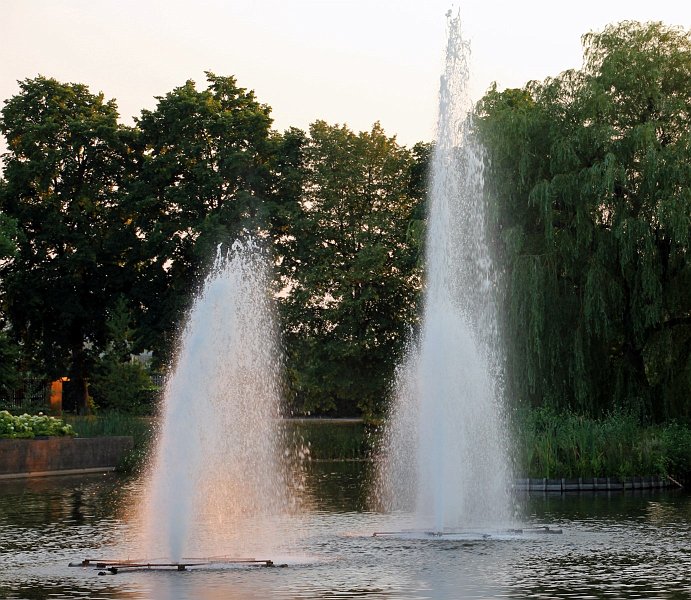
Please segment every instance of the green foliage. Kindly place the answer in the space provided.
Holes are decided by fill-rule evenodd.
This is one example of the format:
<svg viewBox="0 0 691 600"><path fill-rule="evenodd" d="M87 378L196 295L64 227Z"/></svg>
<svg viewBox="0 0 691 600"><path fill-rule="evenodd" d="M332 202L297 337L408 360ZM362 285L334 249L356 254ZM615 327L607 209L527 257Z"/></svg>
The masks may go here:
<svg viewBox="0 0 691 600"><path fill-rule="evenodd" d="M67 374L82 387L80 410L87 410L86 382L90 359L87 342L98 343L103 337L104 312L114 288L120 291L132 272L126 268L128 252L137 239L122 208L122 190L128 155L123 141L125 129L117 123L118 114L114 101L105 102L102 95L92 95L85 85L65 84L41 76L20 82L20 93L7 101L1 113L0 129L7 139L8 151L4 156L4 181L0 189L0 212L16 226L16 249L11 260L1 263L3 311L11 322L13 335L22 342L25 368L45 372L53 378Z"/></svg>
<svg viewBox="0 0 691 600"><path fill-rule="evenodd" d="M621 412L613 413L598 420L569 412L559 413L548 407L520 411L517 415L516 445L519 450L516 467L522 476L551 478L602 477L613 476L626 477L659 474L686 481L691 473L691 428L674 423L664 426L641 426L635 416Z"/></svg>
<svg viewBox="0 0 691 600"><path fill-rule="evenodd" d="M139 412L151 390L144 369L129 362L129 354L152 349L159 366L169 363L179 323L216 245L252 230L272 246L287 361L287 393L296 412L322 412L378 418L408 329L417 323L425 217L424 196L430 145L403 148L376 123L370 131L358 133L317 120L308 133L292 128L281 134L271 131L270 109L232 78L207 73L206 90L190 81L159 98L155 110L144 110L134 128L119 126L116 104L78 84L65 84L41 76L20 82L20 92L1 109L0 130L8 141L0 184L0 386L13 387L18 370L54 377L68 375L80 393L81 411L88 408L87 380L99 406ZM644 422L691 421L691 268L688 260L691 216L691 41L688 31L655 23L624 22L584 36L585 66L516 90L490 89L477 108L480 132L486 146L490 228L503 272L503 329L508 345L507 394L530 406L595 417L625 412ZM591 469L599 468L595 455L585 454Z"/></svg>
<svg viewBox="0 0 691 600"><path fill-rule="evenodd" d="M293 438L300 441L300 446L308 449L310 459L317 460L361 460L369 457L371 449L371 441L368 435L366 426L361 422L347 422L343 423L336 420L307 419L286 425L293 434Z"/></svg>
<svg viewBox="0 0 691 600"><path fill-rule="evenodd" d="M15 220L0 212L0 260L5 261L14 257L17 251L17 245L16 241L18 236L17 224ZM4 182L0 181L0 197L2 194L1 188Z"/></svg>
<svg viewBox="0 0 691 600"><path fill-rule="evenodd" d="M269 133L271 122L269 107L258 102L252 92L238 86L234 77L221 77L207 72L207 89L199 91L192 80L159 98L156 110L142 110L133 144L139 161L136 176L129 181L128 188L131 202L136 208L135 226L142 241L142 259L137 280L129 296L143 308L138 316L142 344L158 353L164 359L171 355L176 326L181 320L204 268L212 258L218 244L231 242L243 231L263 231L268 227L267 198L270 193L270 174L268 165L273 149Z"/></svg>
<svg viewBox="0 0 691 600"><path fill-rule="evenodd" d="M20 354L20 347L12 337L10 333L11 325L5 318L3 295L4 290L0 287L0 393L13 391L16 386L19 378L18 365ZM0 264L11 262L17 251L16 241L18 234L17 226L15 220L0 212ZM5 183L0 179L0 198L2 195L2 189Z"/></svg>
<svg viewBox="0 0 691 600"><path fill-rule="evenodd" d="M153 412L152 402L155 390L146 367L138 361L131 361L134 332L131 328L130 314L125 300L122 296L114 305L108 316L106 326L109 341L105 351L96 361L90 383L90 390L97 408L139 414Z"/></svg>
<svg viewBox="0 0 691 600"><path fill-rule="evenodd" d="M132 436L136 444L147 442L151 438L153 430L151 418L113 411L102 411L97 415L80 416L76 415L66 415L64 419L77 433L81 437L116 436Z"/></svg>
<svg viewBox="0 0 691 600"><path fill-rule="evenodd" d="M20 378L18 367L20 352L20 348L4 331L0 331L0 395L4 392L10 393L15 390Z"/></svg>
<svg viewBox="0 0 691 600"><path fill-rule="evenodd" d="M331 126L319 120L312 127L297 156L303 173L300 194L295 196L283 238L278 245L281 256L281 281L287 291L280 298L285 331L290 382L296 397L296 408L301 412L330 411L343 415L379 413L401 348L406 326L416 321L420 271L418 265L419 239L411 234L421 201L413 185L413 172L418 165L415 155L385 135L378 123L368 132L354 133L344 126Z"/></svg>
<svg viewBox="0 0 691 600"><path fill-rule="evenodd" d="M504 328L508 345L509 391L533 404L598 416L624 406L643 419L661 421L674 417L691 421L691 296L691 268L688 260L691 220L691 37L687 31L654 23L624 22L584 36L585 64L581 71L568 71L543 83L531 82L523 90L489 91L478 106L481 133L489 154L487 180L491 186L493 234L505 272Z"/></svg>
<svg viewBox="0 0 691 600"><path fill-rule="evenodd" d="M17 417L4 410L0 412L0 438L33 438L37 436L72 436L76 435L71 425L67 424L61 419L41 414L35 415L23 414Z"/></svg>
<svg viewBox="0 0 691 600"><path fill-rule="evenodd" d="M686 482L691 482L691 428L683 426L676 422L672 422L661 430L661 444L664 449L664 453L661 466L664 472L672 477L676 480Z"/></svg>
<svg viewBox="0 0 691 600"><path fill-rule="evenodd" d="M117 468L118 472L129 473L136 472L144 466L152 446L154 438L154 427L152 418L114 411L100 411L98 415L79 416L69 415L65 417L65 421L70 424L80 437L117 436L132 436L134 443L133 449L123 457Z"/></svg>
<svg viewBox="0 0 691 600"><path fill-rule="evenodd" d="M112 410L136 414L149 414L153 411L152 398L154 387L146 368L138 362L122 362L105 359L98 364L90 385L90 391L93 395L96 406L100 409Z"/></svg>

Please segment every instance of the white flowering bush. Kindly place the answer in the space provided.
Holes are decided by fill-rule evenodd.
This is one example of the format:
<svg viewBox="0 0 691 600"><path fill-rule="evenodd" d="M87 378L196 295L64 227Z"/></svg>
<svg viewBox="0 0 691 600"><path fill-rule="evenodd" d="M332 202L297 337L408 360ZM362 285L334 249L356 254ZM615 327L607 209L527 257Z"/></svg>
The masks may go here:
<svg viewBox="0 0 691 600"><path fill-rule="evenodd" d="M40 413L36 415L23 414L18 416L13 415L4 409L0 414L0 438L33 438L37 436L74 436L76 434L71 425L67 424L61 419Z"/></svg>

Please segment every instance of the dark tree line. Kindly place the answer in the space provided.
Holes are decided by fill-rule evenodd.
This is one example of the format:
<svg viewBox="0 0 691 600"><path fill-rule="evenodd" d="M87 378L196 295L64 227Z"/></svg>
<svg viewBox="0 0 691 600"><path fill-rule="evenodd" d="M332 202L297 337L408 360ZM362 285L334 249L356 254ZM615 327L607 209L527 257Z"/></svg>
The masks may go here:
<svg viewBox="0 0 691 600"><path fill-rule="evenodd" d="M141 369L127 363L128 355L149 349L160 367L168 364L174 349L178 324L217 246L249 232L268 240L276 262L276 290L288 290L278 296L288 358L288 384L297 410L378 413L408 323L413 317L419 280L419 229L424 147L407 150L375 125L370 132L355 134L346 128L316 122L307 133L293 128L282 134L271 130L270 110L233 79L207 74L207 88L200 91L192 81L159 98L156 109L143 111L133 128L119 124L116 105L82 86L40 77L20 82L20 92L4 104L0 126L8 144L0 190L2 274L2 384L10 387L19 371L52 379L66 375L79 386L80 410L88 410L90 389L98 404L126 407L122 380L142 381Z"/></svg>
<svg viewBox="0 0 691 600"><path fill-rule="evenodd" d="M250 231L265 240L275 258L275 285L286 353L287 394L298 412L380 415L408 330L419 316L426 171L430 145L402 146L377 125L363 133L317 121L306 131L292 128L280 134L272 129L270 109L233 79L209 74L203 91L190 81L159 98L155 109L143 111L132 128L119 124L116 104L82 86L39 77L20 82L20 92L4 104L0 124L7 143L0 193L0 384L11 388L20 372L51 378L67 375L79 383L82 411L87 409L89 392L100 406L127 407L132 391L122 381L143 385L145 373L127 360L130 354L151 349L157 368L170 364L180 321L217 245ZM633 410L643 419L691 418L691 278L688 256L691 221L691 40L687 31L658 24L622 23L584 37L584 68L503 92L491 88L478 105L477 123L487 150L487 185L491 236L502 268L503 329L507 346L507 392L519 402L599 416L615 409Z"/></svg>

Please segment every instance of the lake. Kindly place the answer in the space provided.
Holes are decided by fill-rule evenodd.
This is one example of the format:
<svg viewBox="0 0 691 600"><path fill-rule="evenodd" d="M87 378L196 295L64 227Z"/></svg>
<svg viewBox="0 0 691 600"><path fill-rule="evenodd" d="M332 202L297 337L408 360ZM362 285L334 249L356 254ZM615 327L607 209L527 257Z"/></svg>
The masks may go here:
<svg viewBox="0 0 691 600"><path fill-rule="evenodd" d="M401 517L365 511L365 463L312 463L306 481L316 501L302 521L301 535L281 558L286 567L212 565L184 571L140 571L101 575L97 569L67 566L71 562L97 557L129 537L131 525L118 518L118 510L133 483L131 478L109 475L0 481L0 597L21 599L101 598L106 599L261 599L372 598L391 599L536 598L691 598L691 495L676 491L597 492L568 495L534 495L522 497L525 526L547 525L564 530L561 535L519 535L496 539L409 539L398 537L372 537L372 533L400 527Z"/></svg>

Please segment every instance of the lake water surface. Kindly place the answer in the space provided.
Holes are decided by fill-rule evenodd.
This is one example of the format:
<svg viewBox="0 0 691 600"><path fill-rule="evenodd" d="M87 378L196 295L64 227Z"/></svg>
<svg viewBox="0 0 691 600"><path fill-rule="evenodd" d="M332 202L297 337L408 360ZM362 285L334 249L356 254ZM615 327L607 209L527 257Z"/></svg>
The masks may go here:
<svg viewBox="0 0 691 600"><path fill-rule="evenodd" d="M403 599L528 598L691 598L691 495L666 491L531 496L523 498L526 525L546 525L563 529L562 535L522 536L506 539L411 539L372 537L373 532L399 527L401 517L365 512L364 463L317 463L311 466L308 483L317 501L302 522L301 535L279 560L288 564L284 568L212 566L186 571L146 571L101 575L92 568L69 568L68 563L99 556L128 538L131 526L118 518L118 508L132 481L115 475L0 481L0 598L46 599L79 598L130 599L258 599L369 598Z"/></svg>

